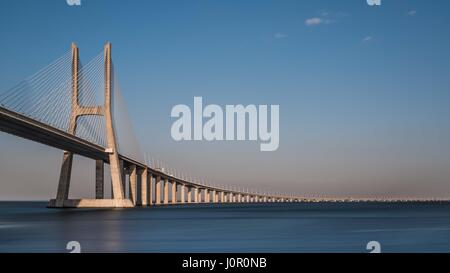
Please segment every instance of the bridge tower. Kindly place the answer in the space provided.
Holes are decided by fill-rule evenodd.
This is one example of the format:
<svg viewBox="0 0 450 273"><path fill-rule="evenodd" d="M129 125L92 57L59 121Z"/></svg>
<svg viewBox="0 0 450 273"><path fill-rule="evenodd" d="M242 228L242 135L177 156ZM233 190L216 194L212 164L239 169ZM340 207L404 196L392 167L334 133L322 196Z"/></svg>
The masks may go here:
<svg viewBox="0 0 450 273"><path fill-rule="evenodd" d="M50 200L49 207L133 207L131 200L125 198L124 180L123 173L123 166L120 164L115 131L112 113L112 96L111 92L112 78L111 53L111 43L105 44L104 49L104 105L100 106L84 106L80 104L79 95L79 53L78 48L74 42L71 46L72 54L72 85L71 112L68 133L75 135L77 127L77 122L79 117L89 115L103 116L105 120L107 146L105 150L110 167L112 194L112 199L103 199L104 195L104 159L96 159L96 172L95 193L96 199L69 199L69 194L71 174L73 161L73 153L69 151L64 151L59 180L56 199Z"/></svg>

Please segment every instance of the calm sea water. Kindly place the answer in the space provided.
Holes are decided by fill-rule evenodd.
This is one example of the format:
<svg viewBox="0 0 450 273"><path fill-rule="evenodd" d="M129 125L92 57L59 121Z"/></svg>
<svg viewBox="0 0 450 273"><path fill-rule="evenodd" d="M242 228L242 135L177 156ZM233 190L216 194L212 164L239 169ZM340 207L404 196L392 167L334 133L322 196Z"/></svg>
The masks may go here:
<svg viewBox="0 0 450 273"><path fill-rule="evenodd" d="M82 252L367 252L366 243L374 240L380 243L382 252L450 252L450 204L378 204L374 203L320 204L297 204L235 205L201 205L107 210L93 209L46 209L46 202L0 202L0 252L67 252L66 245L68 241L79 241Z"/></svg>

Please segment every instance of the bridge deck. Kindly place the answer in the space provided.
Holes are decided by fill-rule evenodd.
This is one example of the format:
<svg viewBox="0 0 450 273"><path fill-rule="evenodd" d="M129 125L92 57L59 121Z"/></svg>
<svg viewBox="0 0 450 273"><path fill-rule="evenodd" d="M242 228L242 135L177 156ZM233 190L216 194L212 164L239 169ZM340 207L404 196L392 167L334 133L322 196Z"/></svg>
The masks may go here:
<svg viewBox="0 0 450 273"><path fill-rule="evenodd" d="M109 164L109 155L105 152L105 148L95 144L56 128L23 115L12 111L0 106L0 131L8 133L27 139L41 143L55 148L67 151L87 157L96 160L102 160ZM123 155L119 155L119 158L127 164L131 164L142 169L146 167L153 176L160 176L162 180L166 179L192 187L201 188L211 190L225 191L234 194L247 194L245 193L228 189L227 190L200 184L175 177L160 170L152 168L138 161ZM259 196L266 196L263 194L256 194Z"/></svg>
<svg viewBox="0 0 450 273"><path fill-rule="evenodd" d="M20 114L6 109L0 106L0 130L17 136L31 140L56 148L68 151L93 159L100 159L107 162L108 158L104 148L63 131Z"/></svg>

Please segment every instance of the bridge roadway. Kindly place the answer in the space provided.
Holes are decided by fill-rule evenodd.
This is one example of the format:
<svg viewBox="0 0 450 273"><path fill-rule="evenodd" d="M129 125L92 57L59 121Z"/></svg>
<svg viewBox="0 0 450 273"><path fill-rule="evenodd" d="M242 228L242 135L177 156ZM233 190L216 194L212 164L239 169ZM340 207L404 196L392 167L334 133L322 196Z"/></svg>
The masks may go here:
<svg viewBox="0 0 450 273"><path fill-rule="evenodd" d="M210 193L213 193L212 202L216 203L223 202L298 202L302 199L289 196L276 196L243 192L204 185L178 178L161 170L150 167L143 163L128 157L119 154L119 159L123 162L124 168L136 170L135 175L140 174L145 170L147 176L151 179L155 178L155 184L163 182L163 194L161 197L157 184L156 200L152 200L152 196L146 197L144 202L141 196L141 204L136 204L137 189L134 193L134 197L131 198L134 205L143 205L154 204L158 205L180 203L201 203L201 190L205 191L205 200L211 201ZM101 160L107 164L109 160L108 154L104 147L95 144L56 128L0 106L0 131L11 134L56 148L86 157L95 160ZM184 194L185 188L182 189L181 200L177 201L175 196L170 203L168 201L168 182L178 184L183 187L187 187L190 194L192 188L196 192L192 201L189 193L188 200L184 200ZM177 190L175 185L175 192L172 191L172 197ZM132 175L132 170L127 172ZM137 179L133 178L129 181Z"/></svg>

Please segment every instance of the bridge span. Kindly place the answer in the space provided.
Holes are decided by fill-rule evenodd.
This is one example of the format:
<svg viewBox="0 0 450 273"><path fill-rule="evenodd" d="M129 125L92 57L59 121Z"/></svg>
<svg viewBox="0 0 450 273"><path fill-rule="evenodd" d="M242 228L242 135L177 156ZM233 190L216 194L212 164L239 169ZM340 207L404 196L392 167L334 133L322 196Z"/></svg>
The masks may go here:
<svg viewBox="0 0 450 273"><path fill-rule="evenodd" d="M38 93L42 98L37 95L29 99L21 99L15 91L0 97L0 131L56 148L64 150L56 199L51 199L48 206L61 208L72 207L116 207L127 208L137 206L151 206L181 204L216 203L251 203L274 202L298 202L306 199L300 197L266 194L235 190L204 184L178 177L161 168L157 168L120 152L113 112L115 95L114 90L117 86L111 59L111 44L107 43L104 48L102 61L103 69L102 87L105 102L101 105L87 105L83 100L83 93L94 85L88 79L94 65L87 64L87 68L81 67L78 55L78 47L72 43L70 54L70 92L63 93L66 98L58 98L52 95ZM74 153L95 160L95 199L70 199L69 195L72 164ZM83 118L94 116L102 119L104 126L99 126L96 122L85 126L90 135L86 138L77 130ZM111 186L111 198L105 199L105 164L110 164ZM24 86L32 85L45 89L44 81L37 76ZM61 102L42 107L36 104L46 104L49 100L68 101L63 108ZM55 64L44 72L40 72L39 77L56 70L59 64ZM56 79L56 84L51 88L47 86L48 90L56 94L59 85ZM56 121L49 122L48 116L57 116Z"/></svg>

